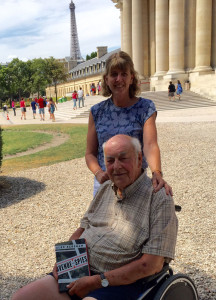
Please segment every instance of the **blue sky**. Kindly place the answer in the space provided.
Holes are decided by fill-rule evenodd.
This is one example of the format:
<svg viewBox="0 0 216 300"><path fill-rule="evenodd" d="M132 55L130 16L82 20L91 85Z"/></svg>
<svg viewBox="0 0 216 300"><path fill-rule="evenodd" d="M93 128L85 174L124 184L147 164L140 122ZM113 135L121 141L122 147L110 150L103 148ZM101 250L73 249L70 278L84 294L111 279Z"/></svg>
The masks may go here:
<svg viewBox="0 0 216 300"><path fill-rule="evenodd" d="M43 58L53 56L56 58L62 58L70 55L70 13L69 6L70 0L0 0L0 63L10 62L15 57L25 61L29 59L42 57ZM76 20L81 53L84 59L86 55L96 50L96 46L108 46L109 51L120 47L120 11L115 8L115 4L110 0L74 0L75 6Z"/></svg>

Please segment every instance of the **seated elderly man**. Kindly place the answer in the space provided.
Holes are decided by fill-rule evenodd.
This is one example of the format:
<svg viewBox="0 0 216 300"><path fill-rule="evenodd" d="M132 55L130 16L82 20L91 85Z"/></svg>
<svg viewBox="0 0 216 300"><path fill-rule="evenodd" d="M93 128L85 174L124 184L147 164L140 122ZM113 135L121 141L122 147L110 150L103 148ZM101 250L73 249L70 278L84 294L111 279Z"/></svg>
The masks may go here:
<svg viewBox="0 0 216 300"><path fill-rule="evenodd" d="M81 225L73 234L70 239L85 238L88 246L91 275L83 277L68 285L68 293L58 293L56 265L53 270L53 276L49 275L22 288L14 294L12 300L57 299L83 299L87 300L94 299L103 300L114 299L118 300L137 299L145 289L144 278L157 273L162 270L163 264L174 258L177 233L177 220L173 201L171 196L166 195L164 188L154 194L151 181L141 167L142 157L140 142L136 139L125 135L118 135L113 137L105 143L104 149L106 169L110 179L101 186L81 221Z"/></svg>

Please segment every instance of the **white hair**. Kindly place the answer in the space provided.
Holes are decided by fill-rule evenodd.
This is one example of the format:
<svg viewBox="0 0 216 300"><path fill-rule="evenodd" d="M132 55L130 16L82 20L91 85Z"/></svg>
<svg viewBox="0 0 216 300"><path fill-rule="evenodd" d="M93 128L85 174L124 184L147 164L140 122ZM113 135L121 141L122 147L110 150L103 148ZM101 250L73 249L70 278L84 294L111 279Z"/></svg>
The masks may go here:
<svg viewBox="0 0 216 300"><path fill-rule="evenodd" d="M129 139L131 143L131 144L134 148L136 156L136 159L138 159L138 154L142 151L141 147L141 143L140 142L137 138L129 136L127 136L131 139ZM104 152L106 144L109 140L105 142L104 142L102 146L104 155L104 162L105 160L105 154Z"/></svg>

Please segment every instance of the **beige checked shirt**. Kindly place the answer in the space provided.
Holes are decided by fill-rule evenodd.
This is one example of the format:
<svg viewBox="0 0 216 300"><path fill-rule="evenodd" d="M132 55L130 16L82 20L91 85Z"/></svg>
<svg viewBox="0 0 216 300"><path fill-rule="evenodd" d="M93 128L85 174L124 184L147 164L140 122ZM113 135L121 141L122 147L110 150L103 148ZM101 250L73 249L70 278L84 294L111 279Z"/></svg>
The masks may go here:
<svg viewBox="0 0 216 300"><path fill-rule="evenodd" d="M80 238L85 238L88 246L90 266L91 270L98 273L104 272L118 268L140 258L144 253L163 256L167 262L174 258L178 223L172 198L166 195L164 188L156 193L153 192L152 183L149 177L144 172L134 183L126 188L123 193L123 198L119 199L115 192L111 181L105 182L100 188L81 221L80 226L85 229Z"/></svg>

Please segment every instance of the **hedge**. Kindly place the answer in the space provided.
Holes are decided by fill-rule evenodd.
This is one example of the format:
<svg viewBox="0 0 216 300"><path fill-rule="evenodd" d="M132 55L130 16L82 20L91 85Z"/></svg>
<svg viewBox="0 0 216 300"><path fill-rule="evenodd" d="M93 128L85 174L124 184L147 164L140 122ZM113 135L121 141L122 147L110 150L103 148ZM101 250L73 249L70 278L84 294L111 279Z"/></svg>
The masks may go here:
<svg viewBox="0 0 216 300"><path fill-rule="evenodd" d="M2 133L3 130L0 126L0 169L1 169L3 154L2 156L2 152L3 148L2 150L3 146Z"/></svg>

